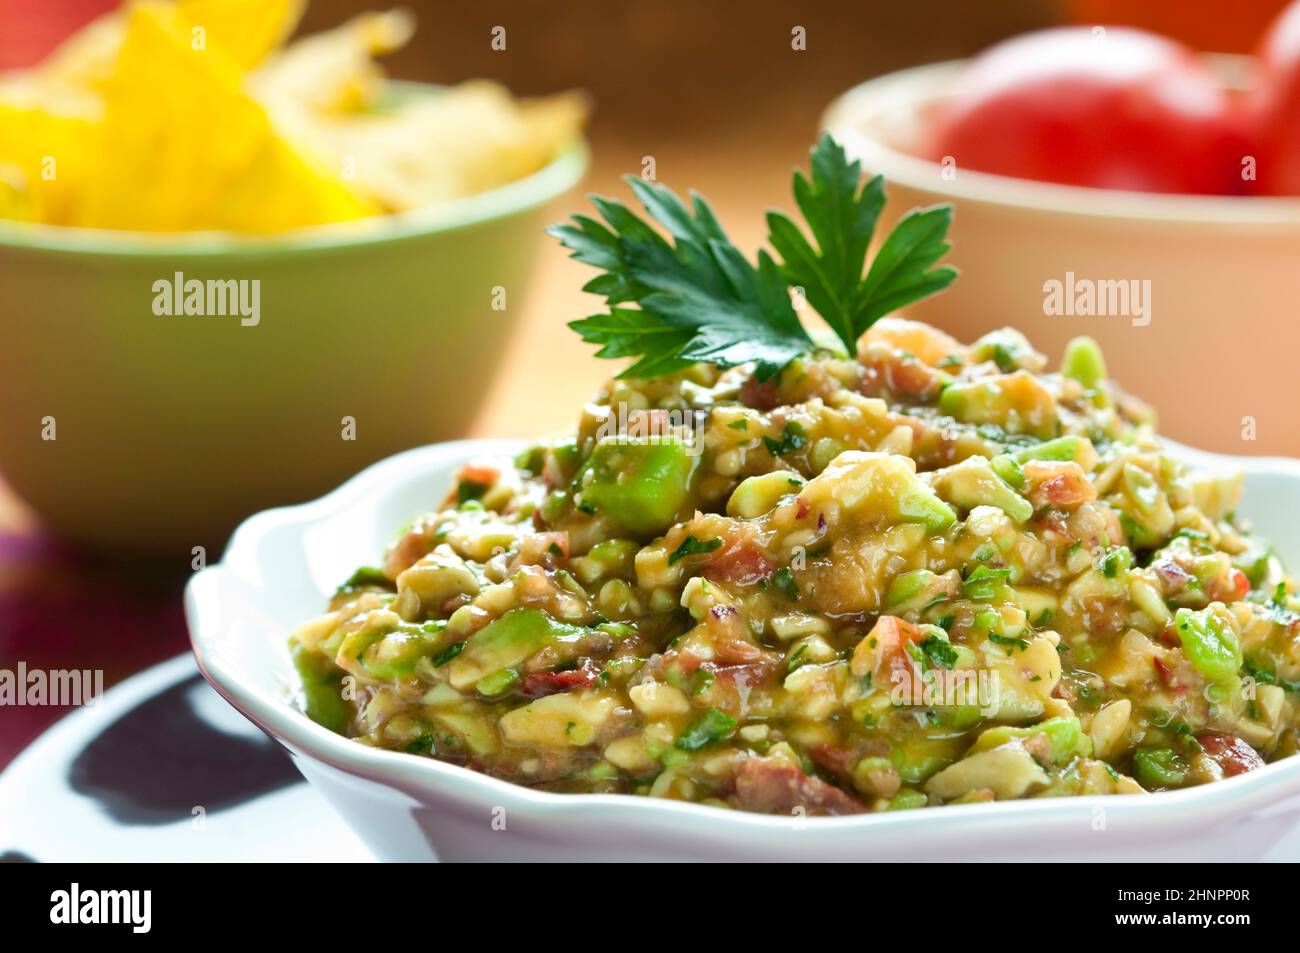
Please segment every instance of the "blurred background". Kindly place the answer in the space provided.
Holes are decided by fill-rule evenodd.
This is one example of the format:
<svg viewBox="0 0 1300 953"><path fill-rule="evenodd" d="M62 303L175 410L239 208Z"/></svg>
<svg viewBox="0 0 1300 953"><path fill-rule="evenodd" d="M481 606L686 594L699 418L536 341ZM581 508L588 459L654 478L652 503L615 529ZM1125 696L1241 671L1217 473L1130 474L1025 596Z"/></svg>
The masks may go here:
<svg viewBox="0 0 1300 953"><path fill-rule="evenodd" d="M968 56L1003 37L1059 23L1134 24L1174 36L1201 50L1242 51L1252 46L1283 0L1078 0L998 0L927 0L794 3L784 0L705 4L683 0L660 2L477 3L414 1L419 26L410 45L385 61L393 77L447 83L473 77L497 78L520 96L580 87L592 95L595 109L588 133L594 161L586 183L553 208L554 221L585 207L582 192L620 193L620 175L640 172L646 157L653 157L657 179L680 189L688 185L707 195L738 244L751 249L761 241L762 208L787 201L791 168L804 162L823 110L836 95L868 78L913 65ZM32 667L104 668L108 683L187 648L179 597L190 568L186 558L159 565L105 555L81 556L43 533L38 522L0 483L0 667L13 668L19 658ZM578 290L590 275L550 242L541 250L526 311L489 399L467 409L473 436L529 436L565 427L611 369L563 325L588 313L593 302ZM65 35L116 4L70 0L0 0L0 70L33 65ZM0 708L0 767L60 711L50 708ZM315 33L372 6L342 0L313 0L299 33ZM489 40L494 26L507 28L507 50L494 52ZM791 50L791 29L805 27L807 50Z"/></svg>

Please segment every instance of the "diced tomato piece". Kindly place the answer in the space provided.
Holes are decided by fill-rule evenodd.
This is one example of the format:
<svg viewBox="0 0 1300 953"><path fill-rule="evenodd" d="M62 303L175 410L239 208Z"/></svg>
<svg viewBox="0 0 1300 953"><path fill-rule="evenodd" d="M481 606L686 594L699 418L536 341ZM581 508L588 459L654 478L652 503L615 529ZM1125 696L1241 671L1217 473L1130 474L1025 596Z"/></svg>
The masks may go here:
<svg viewBox="0 0 1300 953"><path fill-rule="evenodd" d="M740 402L749 407L763 411L767 411L776 407L779 402L776 390L776 376L764 382L758 381L756 377L751 377L742 386L738 395Z"/></svg>
<svg viewBox="0 0 1300 953"><path fill-rule="evenodd" d="M748 626L738 610L729 605L715 605L708 612L705 622L715 657L721 662L743 664L759 661L765 656L764 649L753 641Z"/></svg>
<svg viewBox="0 0 1300 953"><path fill-rule="evenodd" d="M459 482L479 484L486 486L493 486L500 478L500 472L497 467L483 463L469 462L460 469L457 478Z"/></svg>
<svg viewBox="0 0 1300 953"><path fill-rule="evenodd" d="M1254 748L1243 740L1232 735L1220 732L1204 731L1196 734L1196 739L1208 755L1223 769L1225 776L1230 777L1263 767L1264 761Z"/></svg>
<svg viewBox="0 0 1300 953"><path fill-rule="evenodd" d="M885 689L898 685L910 684L917 674L915 664L907 650L908 643L923 641L923 632L920 627L896 616L882 615L855 651L852 663L852 673L859 678L869 673L863 667L870 660L873 684Z"/></svg>
<svg viewBox="0 0 1300 953"><path fill-rule="evenodd" d="M1031 485L1028 496L1036 506L1053 506L1059 508L1070 509L1096 499L1096 489L1078 464L1071 461L1030 461L1023 465L1024 473Z"/></svg>
<svg viewBox="0 0 1300 953"><path fill-rule="evenodd" d="M1176 692L1184 692L1186 688L1177 677L1173 670L1164 660L1157 656L1153 658L1153 665L1162 683L1167 687Z"/></svg>
<svg viewBox="0 0 1300 953"><path fill-rule="evenodd" d="M864 813L866 807L842 790L818 778L806 775L796 767L772 757L750 757L738 773L735 782L735 801L743 809L772 814L841 815Z"/></svg>
<svg viewBox="0 0 1300 953"><path fill-rule="evenodd" d="M810 754L813 760L819 765L834 774L845 774L856 757L854 752L844 748L827 744L820 744L811 749Z"/></svg>
<svg viewBox="0 0 1300 953"><path fill-rule="evenodd" d="M580 668L562 671L537 672L525 675L521 682L521 692L527 697L538 697L586 688L593 684L600 675L594 664L587 660Z"/></svg>
<svg viewBox="0 0 1300 953"><path fill-rule="evenodd" d="M742 538L731 540L729 545L717 551L701 570L701 575L713 581L742 586L752 585L772 574L776 568L753 538Z"/></svg>
<svg viewBox="0 0 1300 953"><path fill-rule="evenodd" d="M430 528L421 522L407 532L395 543L390 548L385 558L384 573L390 579L395 581L398 575L410 567L433 548L433 542L429 536Z"/></svg>

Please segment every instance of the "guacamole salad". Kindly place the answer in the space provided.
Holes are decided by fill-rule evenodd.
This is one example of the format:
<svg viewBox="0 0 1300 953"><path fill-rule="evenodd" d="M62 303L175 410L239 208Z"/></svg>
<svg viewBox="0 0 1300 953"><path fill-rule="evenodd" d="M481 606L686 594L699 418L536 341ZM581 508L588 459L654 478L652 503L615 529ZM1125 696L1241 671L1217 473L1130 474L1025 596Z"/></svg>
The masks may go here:
<svg viewBox="0 0 1300 953"><path fill-rule="evenodd" d="M1236 515L1240 478L1192 470L1163 451L1150 409L1111 380L1097 345L1079 337L1053 367L1019 331L1004 327L969 343L892 313L949 285L947 206L911 212L871 246L885 192L826 137L793 187L802 222L769 212L769 248L752 261L732 245L702 198L684 203L662 186L632 180L645 216L612 199L593 199L600 218L579 217L551 232L596 274L588 286L608 307L571 325L605 357L632 360L579 411L573 431L532 444L512 459L474 460L462 467L446 498L411 523L383 554L356 553L360 568L290 640L308 715L361 744L447 761L523 785L556 792L623 792L775 814L839 815L1028 797L1156 792L1217 781L1296 753L1300 667L1300 599L1279 561ZM810 332L801 317L815 312L825 328Z"/></svg>

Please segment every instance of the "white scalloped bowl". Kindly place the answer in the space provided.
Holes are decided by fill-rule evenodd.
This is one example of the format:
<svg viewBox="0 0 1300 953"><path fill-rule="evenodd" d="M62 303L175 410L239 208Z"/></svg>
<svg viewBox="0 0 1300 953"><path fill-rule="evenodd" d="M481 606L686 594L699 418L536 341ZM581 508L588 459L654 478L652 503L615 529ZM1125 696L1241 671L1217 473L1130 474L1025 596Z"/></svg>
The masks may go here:
<svg viewBox="0 0 1300 953"><path fill-rule="evenodd" d="M764 816L666 800L624 795L558 794L532 790L432 759L360 746L315 724L290 704L295 677L287 652L287 636L298 623L321 611L334 587L360 563L378 558L397 527L437 504L450 484L455 468L471 457L518 450L517 441L459 441L412 450L377 463L319 501L258 513L236 531L221 563L197 573L186 590L186 610L194 650L203 673L224 698L288 749L300 770L380 858L395 860L636 860L829 861L1254 859L1300 820L1300 757L1205 787L1146 796L1037 799L838 818L793 818ZM1171 445L1178 456L1211 466L1234 466L1246 471L1246 499L1240 508L1295 566L1300 560L1300 460L1213 456Z"/></svg>

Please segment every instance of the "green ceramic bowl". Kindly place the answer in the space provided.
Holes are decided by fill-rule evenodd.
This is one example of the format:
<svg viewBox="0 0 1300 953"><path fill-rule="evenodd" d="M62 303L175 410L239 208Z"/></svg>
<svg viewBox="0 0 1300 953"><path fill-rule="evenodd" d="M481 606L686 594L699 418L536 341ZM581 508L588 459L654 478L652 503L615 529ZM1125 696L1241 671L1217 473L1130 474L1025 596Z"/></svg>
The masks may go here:
<svg viewBox="0 0 1300 953"><path fill-rule="evenodd" d="M56 533L96 549L186 552L201 545L210 553L241 518L267 506L313 498L365 465L404 448L463 435L473 421L521 311L524 287L542 236L550 201L579 182L588 162L585 146L578 142L536 174L495 190L436 208L264 238L206 234L153 235L0 223L0 474ZM203 283L201 296L189 295L190 309L216 313L185 314L186 294L168 315L165 285L176 286L176 275Z"/></svg>

